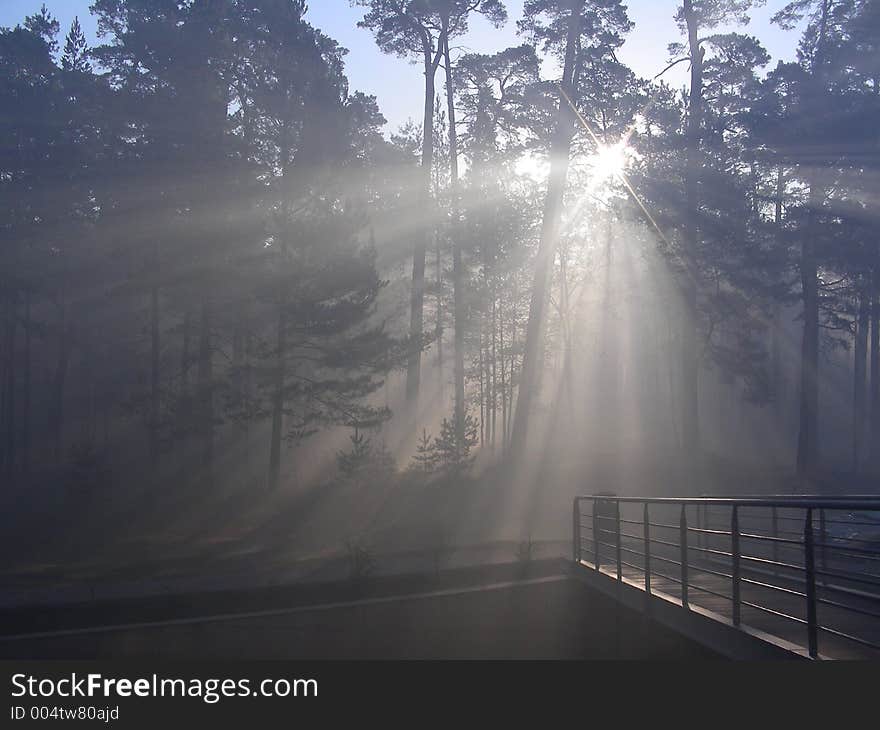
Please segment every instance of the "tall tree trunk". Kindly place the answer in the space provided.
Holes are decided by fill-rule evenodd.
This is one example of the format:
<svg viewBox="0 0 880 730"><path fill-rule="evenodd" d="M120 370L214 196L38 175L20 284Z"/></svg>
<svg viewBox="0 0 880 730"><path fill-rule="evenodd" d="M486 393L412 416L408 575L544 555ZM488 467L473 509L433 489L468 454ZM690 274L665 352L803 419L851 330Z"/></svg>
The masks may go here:
<svg viewBox="0 0 880 730"><path fill-rule="evenodd" d="M481 315L480 320L479 340L477 350L479 354L480 376L480 446L486 443L486 390L484 386L483 372L483 318Z"/></svg>
<svg viewBox="0 0 880 730"><path fill-rule="evenodd" d="M274 490L279 486L281 455L281 444L283 424L284 392L284 361L286 349L285 326L284 306L281 302L278 308L276 365L274 380L272 424L269 471L269 488Z"/></svg>
<svg viewBox="0 0 880 730"><path fill-rule="evenodd" d="M61 464L64 445L63 441L64 423L64 404L66 380L69 359L70 339L70 326L67 320L66 304L62 304L62 309L58 356L54 378L50 421L53 447L53 460L56 465Z"/></svg>
<svg viewBox="0 0 880 730"><path fill-rule="evenodd" d="M783 168L780 164L777 168L776 188L774 218L774 223L778 237L780 232L783 219L784 193L785 181Z"/></svg>
<svg viewBox="0 0 880 730"><path fill-rule="evenodd" d="M612 309L614 305L613 278L612 274L613 264L613 250L614 244L612 219L610 209L607 214L605 236L605 267L603 300L601 315L602 319L601 344L602 361L597 369L601 376L598 384L600 409L605 424L603 432L612 439L616 439L617 434L619 410L618 395L619 390L618 343L618 329L615 325Z"/></svg>
<svg viewBox="0 0 880 730"><path fill-rule="evenodd" d="M0 336L3 346L0 350L0 472L5 474L6 454L6 429L12 425L7 423L7 411L6 407L7 399L7 371L11 367L9 341L8 343L9 330L8 326L11 288L6 290L0 289L0 303L3 307L2 332ZM0 282L1 287L3 282Z"/></svg>
<svg viewBox="0 0 880 730"><path fill-rule="evenodd" d="M799 475L806 476L814 470L818 462L818 376L819 354L819 314L818 269L816 251L817 215L825 193L814 179L810 185L810 208L808 230L802 240L800 266L802 285L803 315L798 446L797 457L797 470Z"/></svg>
<svg viewBox="0 0 880 730"><path fill-rule="evenodd" d="M491 417L492 435L491 444L493 451L496 445L497 431L496 425L497 407L498 382L497 377L497 333L498 329L497 320L497 293L495 283L495 274L493 273L491 290L492 294L492 327L491 350L491 393L492 413Z"/></svg>
<svg viewBox="0 0 880 730"><path fill-rule="evenodd" d="M812 472L818 463L818 412L819 310L818 271L816 240L819 211L824 201L824 188L819 184L817 171L810 171L809 176L809 208L808 229L802 241L800 267L802 286L803 316L803 332L802 339L798 446L797 457L797 470L799 475L804 476ZM817 91L822 88L824 75L825 44L830 7L830 0L822 0L815 50L811 63L812 79Z"/></svg>
<svg viewBox="0 0 880 730"><path fill-rule="evenodd" d="M200 331L198 376L199 380L199 427L201 439L201 476L205 481L206 485L211 486L213 482L214 436L213 377L212 326L212 315L210 303L205 299L202 304Z"/></svg>
<svg viewBox="0 0 880 730"><path fill-rule="evenodd" d="M700 448L699 415L699 371L697 337L697 289L695 260L697 231L696 218L699 205L698 194L698 173L703 111L702 80L704 51L700 45L698 20L694 10L692 0L684 0L683 9L687 29L691 68L687 128L686 172L685 188L686 206L684 245L683 249L684 275L682 296L683 310L681 341L681 389L680 396L683 456L691 461L698 456Z"/></svg>
<svg viewBox="0 0 880 730"><path fill-rule="evenodd" d="M448 37L448 33L444 38L443 47L446 81L446 86L451 184L451 202L453 267L454 331L454 419L456 441L460 449L464 441L465 398L464 383L464 315L463 268L460 243L459 180L456 122L454 99L454 88Z"/></svg>
<svg viewBox="0 0 880 730"><path fill-rule="evenodd" d="M442 299L443 293L442 289L443 285L441 239L439 231L435 229L435 256L436 290L436 306L435 337L437 345L437 365L440 388L440 399L443 403L445 399L445 389L443 347L443 304Z"/></svg>
<svg viewBox="0 0 880 730"><path fill-rule="evenodd" d="M249 482L252 475L252 445L251 430L252 412L251 408L252 390L252 368L253 334L250 326L247 326L244 338L244 359L242 383L242 391L244 400L245 416L245 432L244 436L245 450L245 470Z"/></svg>
<svg viewBox="0 0 880 730"><path fill-rule="evenodd" d="M785 335L783 316L783 305L777 301L773 303L771 329L770 377L773 396L773 406L776 419L779 424L783 424L786 409L787 393L785 375L783 371L783 347Z"/></svg>
<svg viewBox="0 0 880 730"><path fill-rule="evenodd" d="M854 356L853 419L853 472L858 473L861 467L866 418L866 388L868 335L870 311L868 297L863 293L860 297L856 326Z"/></svg>
<svg viewBox="0 0 880 730"><path fill-rule="evenodd" d="M86 415L86 421L83 431L83 441L96 447L97 422L97 381L96 374L98 369L97 344L97 333L93 330L87 335L83 335L83 357L86 367L87 404Z"/></svg>
<svg viewBox="0 0 880 730"><path fill-rule="evenodd" d="M429 215L429 220L414 246L410 314L410 341L407 366L406 395L408 401L415 402L418 398L420 383L420 371L423 331L425 272L426 251L432 227ZM426 214L431 208L431 178L433 158L433 127L435 83L435 74L441 57L444 40L441 36L436 54L428 47L424 49L424 63L425 85L421 165L422 179L421 195L422 211Z"/></svg>
<svg viewBox="0 0 880 730"><path fill-rule="evenodd" d="M550 150L550 168L547 192L544 201L541 235L535 265L526 333L524 354L511 439L512 453L522 455L527 436L529 417L540 382L541 363L543 359L546 310L549 303L551 280L569 161L570 144L573 133L573 116L565 99L560 95L554 132ZM581 17L584 1L573 2L569 18L561 88L570 99L574 100L574 86L576 51L581 30Z"/></svg>
<svg viewBox="0 0 880 730"><path fill-rule="evenodd" d="M774 406L777 422L782 425L785 402L784 381L782 370L782 356L784 333L782 304L777 300L773 306L771 329L772 334L771 349L771 378ZM781 237L783 218L784 190L785 181L783 168L780 164L777 168L774 224L776 231L777 245L782 246L783 242Z"/></svg>
<svg viewBox="0 0 880 730"><path fill-rule="evenodd" d="M27 483L30 473L30 419L32 386L31 357L32 326L31 317L31 294L30 289L26 287L24 291L24 348L22 409L21 435L20 439L21 447L21 469L24 482Z"/></svg>
<svg viewBox="0 0 880 730"><path fill-rule="evenodd" d="M247 374L249 354L249 325L248 301L244 300L241 304L234 323L233 342L233 370L232 377L236 411L238 422L242 429L241 440L244 454L243 459L243 464L245 476L244 483L249 483L250 479L249 399L247 388Z"/></svg>
<svg viewBox="0 0 880 730"><path fill-rule="evenodd" d="M4 387L7 395L4 400L5 442L4 446L5 464L5 473L9 483L11 483L15 469L16 462L15 383L16 349L16 342L18 307L18 296L16 291L10 287L8 295L6 346L7 365L5 371L5 380Z"/></svg>
<svg viewBox="0 0 880 730"><path fill-rule="evenodd" d="M182 340L181 363L181 389L184 396L188 395L189 389L189 373L191 353L190 352L190 345L192 325L192 314L191 310L188 306L184 313L184 317L182 325Z"/></svg>
<svg viewBox="0 0 880 730"><path fill-rule="evenodd" d="M160 354L159 289L159 258L158 241L154 240L153 249L153 260L152 281L150 295L151 345L151 383L149 429L149 452L151 469L155 478L158 467L159 453L159 424L160 402L159 384L160 380Z"/></svg>
<svg viewBox="0 0 880 730"><path fill-rule="evenodd" d="M236 405L241 407L243 394L242 385L244 350L244 304L242 303L237 313L233 327L233 340L232 344L233 350L232 373L231 377Z"/></svg>
<svg viewBox="0 0 880 730"><path fill-rule="evenodd" d="M674 327L673 317L666 317L667 333L666 364L669 399L669 410L671 414L675 413L674 406L677 400L675 372L677 362L675 356L675 349L678 345L677 341L679 336ZM672 440L672 444L680 450L682 449L682 440L679 419L673 415L669 420L672 427L668 430Z"/></svg>
<svg viewBox="0 0 880 730"><path fill-rule="evenodd" d="M180 390L179 394L180 406L177 425L179 435L176 441L176 445L180 467L186 471L190 456L190 447L192 443L194 397L190 388L190 369L192 362L192 350L193 312L191 306L187 304L183 314L180 368Z"/></svg>
<svg viewBox="0 0 880 730"><path fill-rule="evenodd" d="M102 393L102 443L105 450L109 448L110 441L111 421L111 405L110 394L107 387L107 379L104 380L105 387Z"/></svg>
<svg viewBox="0 0 880 730"><path fill-rule="evenodd" d="M870 386L871 418L871 443L872 467L875 473L880 473L880 260L875 265L872 276L871 303L871 382Z"/></svg>
<svg viewBox="0 0 880 730"><path fill-rule="evenodd" d="M519 290L518 283L515 273L513 277L511 304L511 315L510 319L511 329L509 343L510 354L509 369L509 376L508 419L505 436L508 447L510 446L513 420L514 394L516 371L516 351L515 353L517 338L517 313L516 304L519 300Z"/></svg>
<svg viewBox="0 0 880 730"><path fill-rule="evenodd" d="M504 317L503 296L499 302L499 310L498 314L499 324L498 330L499 338L500 374L501 384L501 399L502 453L506 452L507 444L507 422L508 418L506 365L505 350L504 327Z"/></svg>

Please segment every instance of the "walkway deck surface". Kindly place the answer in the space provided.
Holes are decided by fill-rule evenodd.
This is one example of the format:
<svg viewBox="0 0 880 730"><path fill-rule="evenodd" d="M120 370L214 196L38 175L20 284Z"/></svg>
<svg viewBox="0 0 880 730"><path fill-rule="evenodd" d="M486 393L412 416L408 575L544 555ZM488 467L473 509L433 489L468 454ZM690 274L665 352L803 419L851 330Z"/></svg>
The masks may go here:
<svg viewBox="0 0 880 730"><path fill-rule="evenodd" d="M485 585L343 602L322 606L280 607L273 611L137 625L0 642L0 658L13 659L310 659L718 659L714 652L580 584L565 573Z"/></svg>
<svg viewBox="0 0 880 730"><path fill-rule="evenodd" d="M821 657L837 659L880 659L880 651L832 632L853 636L880 645L880 605L877 594L862 590L858 586L820 577L816 581L818 624L827 629L818 631L818 649ZM758 630L806 649L808 641L804 579L796 570L753 568L744 565L741 570L740 596L741 600L741 624ZM731 622L733 617L731 564L722 558L715 560L696 560L691 556L688 577L688 603L710 611ZM682 594L679 567L652 555L651 589L653 593L664 595L677 602L681 601ZM622 566L623 577L632 585L645 590L644 559L630 555L624 559L632 564ZM601 572L613 580L617 579L616 559L603 557ZM843 596L847 606L846 610L835 606ZM584 560L581 565L586 569L595 570L591 562Z"/></svg>

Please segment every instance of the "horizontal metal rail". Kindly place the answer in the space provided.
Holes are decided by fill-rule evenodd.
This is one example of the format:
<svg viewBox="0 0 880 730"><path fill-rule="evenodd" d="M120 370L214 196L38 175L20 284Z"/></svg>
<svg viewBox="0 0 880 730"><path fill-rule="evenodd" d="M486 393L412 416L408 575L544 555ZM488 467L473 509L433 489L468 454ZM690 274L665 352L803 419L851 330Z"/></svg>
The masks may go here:
<svg viewBox="0 0 880 730"><path fill-rule="evenodd" d="M710 497L706 498L654 497L580 496L576 500L595 500L601 502L628 504L663 504L686 505L757 507L781 507L806 509L821 508L848 511L869 511L880 512L880 497L873 500L842 498L834 500L827 504L823 504L821 500L811 500L796 498L786 500L778 498L767 499L749 498L728 498Z"/></svg>
<svg viewBox="0 0 880 730"><path fill-rule="evenodd" d="M732 625L741 628L743 608L760 612L748 615L759 623L779 619L768 631L787 639L807 628L803 643L809 656L818 658L820 633L836 652L840 647L880 649L880 612L876 605L880 600L880 549L874 548L880 528L880 495L786 495L727 497L620 497L609 495L592 495L574 498L574 559L613 576L642 578L645 592L652 594L666 581L676 586L683 609L689 610L694 590L697 604L712 597L724 600L721 612L732 611ZM670 573L655 569L658 562L671 567ZM792 523L801 525L800 532L786 526ZM702 585L689 576L701 574ZM780 627L791 623L791 631Z"/></svg>

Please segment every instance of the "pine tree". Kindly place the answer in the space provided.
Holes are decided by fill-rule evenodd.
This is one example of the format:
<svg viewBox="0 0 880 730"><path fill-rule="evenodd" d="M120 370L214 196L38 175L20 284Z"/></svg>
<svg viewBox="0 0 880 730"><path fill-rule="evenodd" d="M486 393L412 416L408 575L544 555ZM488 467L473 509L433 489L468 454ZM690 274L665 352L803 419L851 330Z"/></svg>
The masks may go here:
<svg viewBox="0 0 880 730"><path fill-rule="evenodd" d="M340 471L347 476L351 476L364 468L369 461L372 453L371 439L361 432L355 427L354 432L350 436L351 447L349 451L339 451L337 455L337 461Z"/></svg>
<svg viewBox="0 0 880 730"><path fill-rule="evenodd" d="M68 72L87 73L91 70L88 59L88 45L77 16L75 17L66 38L63 54L61 60L63 70Z"/></svg>
<svg viewBox="0 0 880 730"><path fill-rule="evenodd" d="M419 438L416 448L416 452L412 459L411 470L417 472L427 475L435 471L438 463L438 456L436 444L430 435L424 428L422 434Z"/></svg>
<svg viewBox="0 0 880 730"><path fill-rule="evenodd" d="M394 459L383 443L373 444L372 439L361 432L359 428L355 427L354 432L350 437L351 447L349 451L340 451L337 455L337 463L343 475L350 478L356 478L363 483L377 482L392 475L395 469Z"/></svg>
<svg viewBox="0 0 880 730"><path fill-rule="evenodd" d="M472 13L480 13L497 26L506 20L506 11L501 0L454 0L438 3L421 0L354 0L354 4L368 9L359 26L371 30L379 47L383 52L402 57L417 57L423 64L425 81L421 170L422 174L421 188L423 211L426 215L429 209L433 160L433 133L436 73L443 59L450 38L465 33L468 26L468 16ZM426 250L432 227L427 224L414 245L410 313L410 340L407 370L406 391L409 401L416 401L419 393L421 358L423 343L423 316Z"/></svg>
<svg viewBox="0 0 880 730"><path fill-rule="evenodd" d="M550 148L550 172L544 200L541 231L532 284L524 354L511 439L515 453L523 453L526 442L530 414L540 392L545 340L553 270L563 210L563 198L568 175L570 149L576 123L568 103L576 103L579 96L579 69L603 59L611 58L623 43L623 36L631 27L625 7L619 1L577 0L535 0L524 5L524 16L519 28L563 64Z"/></svg>
<svg viewBox="0 0 880 730"><path fill-rule="evenodd" d="M478 427L475 419L469 414L465 414L463 421L462 438L458 438L454 420L445 418L442 420L440 435L435 438L433 447L439 463L448 474L457 475L467 471L472 465L474 458L472 451L478 440Z"/></svg>

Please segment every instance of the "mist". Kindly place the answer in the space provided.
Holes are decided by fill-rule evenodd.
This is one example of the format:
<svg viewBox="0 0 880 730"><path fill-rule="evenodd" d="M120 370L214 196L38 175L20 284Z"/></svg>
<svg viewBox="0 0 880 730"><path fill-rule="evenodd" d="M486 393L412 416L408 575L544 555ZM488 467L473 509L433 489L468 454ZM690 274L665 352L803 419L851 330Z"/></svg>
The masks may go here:
<svg viewBox="0 0 880 730"><path fill-rule="evenodd" d="M678 496L874 493L880 469L878 146L877 2L838 2L832 23L822 2L780 12L779 27L803 29L797 61L773 66L759 39L746 33L741 3L669 4L681 30L663 63L690 69L686 88L639 77L617 58L632 24L620 2L529 2L519 23L519 45L483 55L456 44L474 17L498 26L508 19L503 3L355 3L379 51L424 69L425 87L399 90L424 101L423 117L389 130L376 99L349 88L344 48L311 25L304 2L95 3L100 42L90 47L78 24L61 29L49 8L0 30L2 345L0 537L4 602L10 605L312 581L564 556L570 553L572 500L579 495Z"/></svg>

